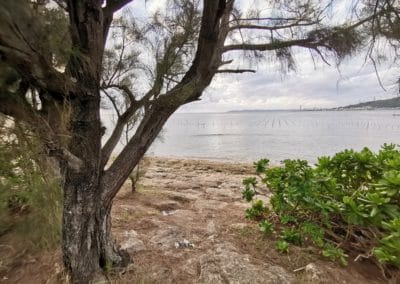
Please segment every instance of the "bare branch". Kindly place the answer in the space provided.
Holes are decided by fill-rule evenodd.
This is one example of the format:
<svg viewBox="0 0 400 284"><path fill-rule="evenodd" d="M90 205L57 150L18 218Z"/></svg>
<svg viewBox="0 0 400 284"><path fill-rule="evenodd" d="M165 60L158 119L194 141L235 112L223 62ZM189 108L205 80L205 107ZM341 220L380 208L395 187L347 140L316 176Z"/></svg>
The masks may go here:
<svg viewBox="0 0 400 284"><path fill-rule="evenodd" d="M102 149L102 156L100 166L102 168L104 168L109 160L113 151L120 140L121 136L122 136L124 127L128 124L133 115L141 108L147 104L150 98L154 95L157 90L155 86L139 100L140 101L135 100L134 96L130 89L126 86L122 85L111 85L107 87L119 89L123 91L129 96L130 100L130 104L124 113L119 116L116 124L111 135L107 141L104 145Z"/></svg>
<svg viewBox="0 0 400 284"><path fill-rule="evenodd" d="M260 30L264 30L273 31L281 29L288 29L294 27L307 26L311 26L319 23L319 21L306 22L296 21L296 22L286 25L279 25L269 26L250 24L238 24L229 28L232 31L240 29L247 29Z"/></svg>
<svg viewBox="0 0 400 284"><path fill-rule="evenodd" d="M280 22L295 21L299 19L295 17L286 17L288 18L282 17L251 17L249 18L235 18L235 19L230 21L230 22L245 21L255 21L259 22L264 21L275 21Z"/></svg>
<svg viewBox="0 0 400 284"><path fill-rule="evenodd" d="M313 40L303 39L299 39L295 40L281 41L276 41L268 43L262 44L246 44L248 43L230 45L224 46L223 51L223 52L227 52L235 50L240 50L261 51L266 51L295 46L310 48L314 46L312 44Z"/></svg>
<svg viewBox="0 0 400 284"><path fill-rule="evenodd" d="M256 70L250 69L220 69L219 71L218 69L216 73L244 73L248 72L252 73L256 73Z"/></svg>
<svg viewBox="0 0 400 284"><path fill-rule="evenodd" d="M110 13L112 14L116 12L121 9L128 4L134 0L108 0L105 2L107 2L105 7L103 9L105 13Z"/></svg>
<svg viewBox="0 0 400 284"><path fill-rule="evenodd" d="M135 97L131 90L130 90L128 86L124 85L112 84L105 87L108 88L113 88L118 89L126 93L128 96L131 104L133 104L137 103L137 100L136 102ZM104 86L103 89L105 88Z"/></svg>
<svg viewBox="0 0 400 284"><path fill-rule="evenodd" d="M49 156L57 158L59 161L63 161L67 163L69 168L75 171L76 172L80 172L83 167L84 166L83 161L74 155L64 147L60 147L53 143L45 143L45 147L47 148Z"/></svg>
<svg viewBox="0 0 400 284"><path fill-rule="evenodd" d="M229 60L225 61L221 61L220 63L220 66L231 64L234 60Z"/></svg>
<svg viewBox="0 0 400 284"><path fill-rule="evenodd" d="M117 105L117 103L114 97L109 94L105 89L102 90L106 96L110 101L113 106L113 107L117 114L118 118L122 117L121 116L120 111Z"/></svg>

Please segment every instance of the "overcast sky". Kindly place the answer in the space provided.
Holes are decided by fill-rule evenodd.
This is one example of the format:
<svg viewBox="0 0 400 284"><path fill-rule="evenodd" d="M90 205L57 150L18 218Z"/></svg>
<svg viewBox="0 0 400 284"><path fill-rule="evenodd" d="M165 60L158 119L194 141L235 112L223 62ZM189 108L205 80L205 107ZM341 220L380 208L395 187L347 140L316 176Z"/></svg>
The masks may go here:
<svg viewBox="0 0 400 284"><path fill-rule="evenodd" d="M214 112L247 109L291 109L320 107L324 108L342 106L377 99L389 98L398 95L398 85L394 84L400 71L398 68L383 66L379 68L379 75L386 91L380 87L374 68L370 63L365 64L363 56L343 62L339 67L319 64L315 68L311 59L305 55L298 58L298 71L283 75L276 70L269 70L268 66L261 66L255 75L251 73L238 75L224 74L218 75L203 95L202 100L182 107L179 111L188 112Z"/></svg>
<svg viewBox="0 0 400 284"><path fill-rule="evenodd" d="M392 98L398 94L398 87L395 83L398 78L400 68L387 63L378 67L379 76L386 90L383 90L378 81L376 73L370 61L365 62L365 53L361 53L356 57L344 61L338 67L333 60L330 67L319 60L315 63L307 52L301 52L296 55L297 70L283 75L274 63L264 63L256 65L257 73L237 74L217 74L213 81L203 94L201 101L195 102L180 108L179 112L216 112L247 109L282 109L317 108L323 108L341 106L377 99ZM135 1L130 5L130 9L134 14L143 16L163 6L166 0L161 1L150 1L144 6L144 1ZM342 5L335 6L336 21L344 20L348 16L346 11L349 1L341 1ZM241 1L243 5L249 7L258 1Z"/></svg>

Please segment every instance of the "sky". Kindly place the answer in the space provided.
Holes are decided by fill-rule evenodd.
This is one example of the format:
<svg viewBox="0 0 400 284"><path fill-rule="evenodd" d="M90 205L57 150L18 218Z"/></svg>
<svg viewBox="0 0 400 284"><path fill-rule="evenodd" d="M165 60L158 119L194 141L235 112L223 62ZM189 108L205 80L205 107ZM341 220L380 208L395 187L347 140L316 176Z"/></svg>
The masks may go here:
<svg viewBox="0 0 400 284"><path fill-rule="evenodd" d="M349 105L376 99L383 99L393 97L398 94L398 87L395 83L398 78L399 68L384 66L379 67L378 73L386 91L380 86L374 67L369 62L365 63L364 57L360 54L357 58L345 61L339 66L318 64L314 66L312 60L305 55L299 59L297 71L284 74L263 65L255 74L251 73L235 75L229 74L222 74L217 76L202 96L202 100L182 107L180 112L221 112L233 110L254 109L285 109L314 108L328 108Z"/></svg>
<svg viewBox="0 0 400 284"><path fill-rule="evenodd" d="M361 52L356 56L345 60L338 65L332 60L330 66L319 60L313 61L308 52L298 51L295 57L297 69L283 75L276 63L262 62L255 67L257 73L235 74L217 74L211 84L203 94L201 100L181 107L178 112L223 112L233 110L258 109L285 109L314 108L328 108L393 97L399 94L397 82L400 68L389 61L377 67L377 72L369 60L365 60L366 52ZM135 14L143 15L164 7L166 0L161 1L148 1L145 6L143 1L134 1L129 7ZM334 7L333 20L340 22L347 18L347 6L350 1L339 1L338 5ZM241 0L240 5L245 9L257 4L257 0L245 1ZM379 83L377 73L381 82L384 88Z"/></svg>

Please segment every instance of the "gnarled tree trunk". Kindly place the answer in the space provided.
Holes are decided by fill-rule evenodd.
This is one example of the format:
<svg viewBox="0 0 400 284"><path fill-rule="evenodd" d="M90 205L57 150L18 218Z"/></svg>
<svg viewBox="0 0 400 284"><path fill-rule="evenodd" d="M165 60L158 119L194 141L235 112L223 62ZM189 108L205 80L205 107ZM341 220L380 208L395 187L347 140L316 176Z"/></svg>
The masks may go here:
<svg viewBox="0 0 400 284"><path fill-rule="evenodd" d="M72 279L76 282L87 283L95 272L100 269L101 244L99 236L102 229L103 220L108 212L100 212L98 199L100 195L100 180L99 161L101 145L101 137L99 107L100 102L98 97L94 96L90 98L82 95L75 99L71 103L72 112L71 138L69 150L83 161L83 165L79 171L68 168L65 173L63 191L64 189L63 228L63 247L64 263L67 271L71 273Z"/></svg>

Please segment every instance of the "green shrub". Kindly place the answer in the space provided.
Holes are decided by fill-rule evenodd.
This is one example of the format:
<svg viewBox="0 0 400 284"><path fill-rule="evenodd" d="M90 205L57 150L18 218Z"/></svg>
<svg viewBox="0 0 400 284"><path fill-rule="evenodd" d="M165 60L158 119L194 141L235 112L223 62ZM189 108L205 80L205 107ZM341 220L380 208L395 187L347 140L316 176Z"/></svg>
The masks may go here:
<svg viewBox="0 0 400 284"><path fill-rule="evenodd" d="M262 201L263 200L256 200L252 205L252 207L248 208L246 211L246 218L254 220L257 220L264 217L268 210L264 205Z"/></svg>
<svg viewBox="0 0 400 284"><path fill-rule="evenodd" d="M269 235L273 233L274 229L274 224L268 221L264 220L259 223L260 231L264 233L265 235Z"/></svg>
<svg viewBox="0 0 400 284"><path fill-rule="evenodd" d="M283 240L278 240L276 244L276 248L278 251L279 252L283 254L284 253L288 253L289 251L289 246L288 242L287 242Z"/></svg>
<svg viewBox="0 0 400 284"><path fill-rule="evenodd" d="M59 181L50 169L51 165L43 157L40 145L34 142L34 139L24 139L25 135L30 135L17 126L14 128L0 128L1 132L0 139L0 236L8 233L12 234L13 238L19 245L25 249L32 249L51 248L59 243L61 232L62 192L59 185Z"/></svg>
<svg viewBox="0 0 400 284"><path fill-rule="evenodd" d="M301 239L300 232L294 228L284 228L281 233L280 238L285 241L289 243L291 243L295 245L300 245L301 243Z"/></svg>
<svg viewBox="0 0 400 284"><path fill-rule="evenodd" d="M322 255L333 261L339 262L341 265L346 266L348 262L347 261L348 254L347 256L342 249L334 246L328 243L327 243L325 247L322 251Z"/></svg>
<svg viewBox="0 0 400 284"><path fill-rule="evenodd" d="M331 157L320 157L317 164L313 168L304 160L284 160L282 166L268 168L268 160L262 160L254 164L258 178L250 178L246 179L243 195L246 200L253 200L256 192L256 187L258 180L272 191L270 202L273 210L264 217L269 221L273 220L280 231L281 241L298 245L308 243L320 248L322 255L343 265L347 263L345 251L351 251L365 255L370 255L380 262L386 269L391 266L400 267L400 151L398 147L392 144L384 144L378 153L374 153L367 148L359 152L352 150L345 150Z"/></svg>

